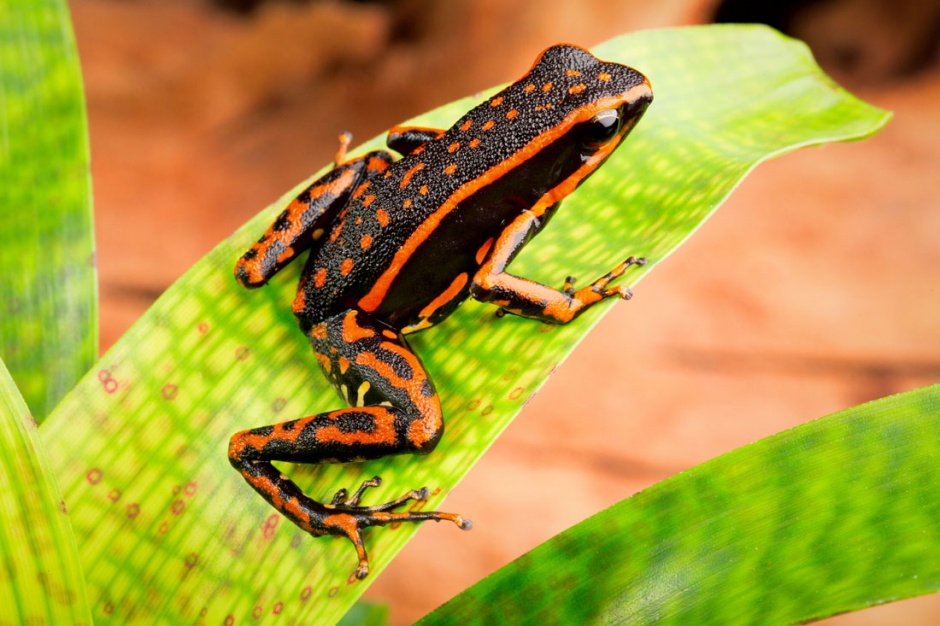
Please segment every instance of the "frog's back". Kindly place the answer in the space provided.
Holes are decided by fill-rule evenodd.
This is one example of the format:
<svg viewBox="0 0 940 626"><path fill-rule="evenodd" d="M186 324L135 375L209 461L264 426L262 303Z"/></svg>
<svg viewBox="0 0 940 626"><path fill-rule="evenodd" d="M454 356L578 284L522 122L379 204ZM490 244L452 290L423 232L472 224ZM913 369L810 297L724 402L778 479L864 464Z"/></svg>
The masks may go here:
<svg viewBox="0 0 940 626"><path fill-rule="evenodd" d="M618 96L646 80L641 74L623 65L600 61L584 50L570 45L549 48L524 77L464 114L452 127L381 171L370 169L353 193L346 208L320 249L309 259L301 306L294 309L306 327L346 309L359 308L399 329L416 323L427 306L450 290L448 307L437 312L435 324L466 298L469 284L458 285L460 277L479 267L481 247L498 235L506 223L540 198L557 182L548 175L520 177L506 174L531 161L584 116L580 112L595 103Z"/></svg>

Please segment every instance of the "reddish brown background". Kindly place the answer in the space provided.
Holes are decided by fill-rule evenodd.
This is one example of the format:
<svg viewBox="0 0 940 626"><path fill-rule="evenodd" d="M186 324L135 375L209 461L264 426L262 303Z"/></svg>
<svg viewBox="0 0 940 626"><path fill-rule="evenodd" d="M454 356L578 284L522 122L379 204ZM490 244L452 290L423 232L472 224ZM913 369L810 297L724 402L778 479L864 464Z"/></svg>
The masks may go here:
<svg viewBox="0 0 940 626"><path fill-rule="evenodd" d="M366 595L392 604L394 623L408 623L499 566L581 519L673 473L769 434L860 402L935 382L940 374L936 347L940 338L940 213L936 206L940 153L940 74L935 65L940 3L935 0L835 0L812 4L793 17L790 30L809 39L819 59L859 95L897 114L884 133L866 142L805 150L760 167L702 230L641 285L633 302L616 306L448 499L448 508L466 513L476 524L471 534L436 525L425 527ZM403 0L381 3L327 2L269 2L244 15L194 0L72 0L71 5L87 85L98 237L103 349L115 341L168 285L238 225L332 158L340 130L350 130L361 141L416 113L522 74L545 45L564 40L589 46L633 29L711 22L717 3L708 0L537 2ZM837 624L932 624L940 622L940 598L934 596L837 618Z"/></svg>

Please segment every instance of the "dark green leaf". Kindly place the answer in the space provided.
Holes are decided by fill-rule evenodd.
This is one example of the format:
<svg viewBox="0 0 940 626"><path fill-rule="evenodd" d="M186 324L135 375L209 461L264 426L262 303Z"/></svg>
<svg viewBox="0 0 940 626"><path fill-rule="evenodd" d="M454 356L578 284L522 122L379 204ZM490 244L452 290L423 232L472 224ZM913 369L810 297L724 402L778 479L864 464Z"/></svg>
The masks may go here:
<svg viewBox="0 0 940 626"><path fill-rule="evenodd" d="M338 626L385 626L388 622L389 609L386 605L366 602L356 602L345 616L339 621Z"/></svg>
<svg viewBox="0 0 940 626"><path fill-rule="evenodd" d="M427 624L603 623L608 624L791 624L940 590L940 427L940 384L869 403L800 426L729 453L662 482L565 531L449 601L421 621Z"/></svg>

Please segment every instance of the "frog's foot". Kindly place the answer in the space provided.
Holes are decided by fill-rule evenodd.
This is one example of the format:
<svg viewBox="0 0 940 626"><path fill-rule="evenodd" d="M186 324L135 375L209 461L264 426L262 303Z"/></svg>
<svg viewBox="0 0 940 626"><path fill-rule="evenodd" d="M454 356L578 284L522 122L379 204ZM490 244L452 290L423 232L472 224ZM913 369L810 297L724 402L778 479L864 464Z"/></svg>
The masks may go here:
<svg viewBox="0 0 940 626"><path fill-rule="evenodd" d="M365 578L369 572L369 565L361 534L364 528L402 522L441 521L452 521L462 530L471 530L472 522L457 514L440 512L410 511L397 513L392 510L410 501L425 501L430 493L427 487L409 492L396 500L373 506L360 506L359 501L367 488L380 486L381 478L377 476L365 482L349 497L347 490L342 489L337 492L328 508L332 513L323 520L325 525L332 526L335 530L327 531L331 534L342 534L349 538L354 544L359 560L355 575L359 579Z"/></svg>
<svg viewBox="0 0 940 626"><path fill-rule="evenodd" d="M598 279L585 289L595 293L602 299L618 295L622 298L628 300L632 298L633 292L629 287L617 285L608 289L608 284L613 280L623 275L631 266L644 266L647 262L647 258L631 256L614 268L604 276ZM566 293L572 294L577 293L573 291L574 277L570 277L565 281Z"/></svg>
<svg viewBox="0 0 940 626"><path fill-rule="evenodd" d="M371 479L364 481L350 498L346 489L341 489L335 494L330 506L346 510L379 511L386 511L391 510L409 501L422 501L428 497L429 491L427 487L417 490L413 490L396 500L380 505L369 507L363 507L358 504L363 494L368 488L377 487L383 483L381 477L376 476Z"/></svg>

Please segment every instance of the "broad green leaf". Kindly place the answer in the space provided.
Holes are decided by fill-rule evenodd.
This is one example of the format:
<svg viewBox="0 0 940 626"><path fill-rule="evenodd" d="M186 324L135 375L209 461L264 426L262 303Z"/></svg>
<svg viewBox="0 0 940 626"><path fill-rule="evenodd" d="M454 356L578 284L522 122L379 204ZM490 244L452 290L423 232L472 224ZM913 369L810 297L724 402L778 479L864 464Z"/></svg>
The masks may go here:
<svg viewBox="0 0 940 626"><path fill-rule="evenodd" d="M383 604L366 602L356 602L343 618L338 622L338 626L383 626L388 623L389 607Z"/></svg>
<svg viewBox="0 0 940 626"><path fill-rule="evenodd" d="M90 367L97 357L97 299L94 261L88 144L80 70L65 0L4 0L0 5L0 352L38 421L42 420Z"/></svg>
<svg viewBox="0 0 940 626"><path fill-rule="evenodd" d="M620 624L792 624L940 590L940 438L940 384L855 407L792 429L738 449L664 481L570 528L478 583L427 616L421 624L615 623Z"/></svg>
<svg viewBox="0 0 940 626"><path fill-rule="evenodd" d="M53 473L38 435L37 426L4 363L0 360L0 459L0 614L0 621L6 624L58 624L91 625L91 618L78 553L66 510Z"/></svg>
<svg viewBox="0 0 940 626"><path fill-rule="evenodd" d="M139 618L170 623L189 622L202 615L208 623L284 614L299 622L336 622L366 587L350 576L356 561L348 541L308 538L264 503L227 464L227 439L237 430L291 419L342 406L321 373L290 311L300 264L281 274L268 288L251 292L239 289L232 278L232 264L284 206L292 191L251 221L178 280L79 385L42 428L66 492L80 542L96 620L123 623ZM646 32L613 41L597 49L599 56L632 64L650 76L657 99L626 145L566 204L552 224L513 264L512 271L558 286L569 273L592 280L630 254L648 256L653 267L696 228L758 161L802 145L867 136L885 124L888 115L841 91L818 70L804 46L760 27L715 27ZM341 487L349 488L376 474L386 480L367 500L380 503L427 484L432 492L427 508L442 508L442 499L604 311L600 306L568 327L553 327L518 318L496 318L493 308L470 301L442 325L411 337L442 395L447 432L438 450L425 458L402 457L356 465L284 469L315 497L328 500ZM374 577L417 529L412 525L366 533ZM421 117L416 124L447 126L476 101L463 100Z"/></svg>

